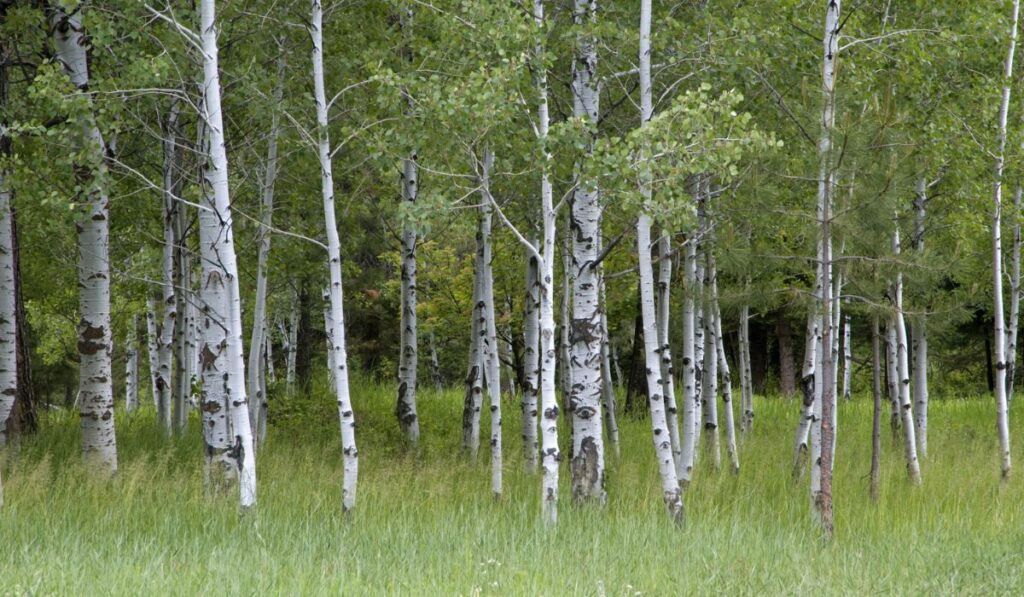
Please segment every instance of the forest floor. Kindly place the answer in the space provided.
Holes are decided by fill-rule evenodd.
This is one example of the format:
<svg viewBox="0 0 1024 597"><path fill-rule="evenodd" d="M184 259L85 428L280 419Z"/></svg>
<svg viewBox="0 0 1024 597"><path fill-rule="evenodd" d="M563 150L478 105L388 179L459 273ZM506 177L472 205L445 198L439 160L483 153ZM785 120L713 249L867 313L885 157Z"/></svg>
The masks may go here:
<svg viewBox="0 0 1024 597"><path fill-rule="evenodd" d="M1024 473L1000 483L992 400L932 400L929 456L923 463L923 487L908 486L901 448L884 423L881 499L875 504L868 498L871 404L865 396L840 406L835 484L836 539L825 547L810 515L807 479L795 484L791 476L791 444L799 405L794 401L758 398L756 427L741 443L741 474L712 470L705 454L686 500L687 522L681 529L671 527L664 514L647 420L624 420L621 427L621 457L608 456L608 503L604 508L571 506L564 466L558 527L546 530L539 518L540 479L522 473L517 405L505 402L506 493L499 502L491 498L486 440L478 466L465 463L460 456L461 391L420 393L423 446L416 452L403 447L392 417L394 390L377 384L353 384L359 427L360 476L357 510L347 518L340 513L341 460L333 402L320 390L310 399L273 402L276 418L258 458L259 509L240 518L233 496L213 500L204 495L201 446L196 418L184 438L164 440L148 411L118 418L121 471L109 482L91 480L79 466L77 418L58 412L46 416L43 431L6 456L4 479L6 505L0 514L1 594L221 594L583 595L748 594L1024 594ZM1014 420L1016 447L1024 444L1021 425ZM1014 462L1024 463L1019 447Z"/></svg>

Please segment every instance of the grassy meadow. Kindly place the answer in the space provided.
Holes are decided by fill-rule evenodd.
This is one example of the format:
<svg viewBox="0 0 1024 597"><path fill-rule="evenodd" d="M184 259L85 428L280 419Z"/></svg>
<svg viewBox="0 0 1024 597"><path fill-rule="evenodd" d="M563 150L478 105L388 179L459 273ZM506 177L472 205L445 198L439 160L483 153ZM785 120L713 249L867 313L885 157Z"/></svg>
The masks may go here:
<svg viewBox="0 0 1024 597"><path fill-rule="evenodd" d="M981 595L1024 594L1024 475L1000 484L991 399L932 400L929 458L923 462L924 487L908 487L899 445L884 427L882 497L876 505L868 498L871 404L865 396L840 406L835 484L836 541L824 547L810 515L807 482L791 479L791 443L798 407L795 401L759 397L755 430L742 440L740 475L710 470L706 456L686 500L687 522L683 529L671 528L663 511L647 420L623 420L621 457L608 456L608 503L604 508L571 506L564 467L558 527L546 530L539 522L539 478L522 474L517 404L505 401L506 493L499 502L490 497L487 442L475 467L460 458L461 392L421 391L420 406L423 444L417 452L404 448L392 418L393 389L364 381L353 386L359 424L360 476L357 511L347 518L340 514L341 460L333 402L319 389L312 398L275 401L270 435L258 458L259 510L240 518L234 497L208 498L204 494L198 421L194 419L185 438L164 440L149 411L118 418L120 472L111 482L90 480L79 465L77 418L57 411L46 415L41 432L4 456L5 507L0 514L0 594L109 594L580 595L757 594L938 594ZM1021 464L1022 426L1014 420L1015 462Z"/></svg>

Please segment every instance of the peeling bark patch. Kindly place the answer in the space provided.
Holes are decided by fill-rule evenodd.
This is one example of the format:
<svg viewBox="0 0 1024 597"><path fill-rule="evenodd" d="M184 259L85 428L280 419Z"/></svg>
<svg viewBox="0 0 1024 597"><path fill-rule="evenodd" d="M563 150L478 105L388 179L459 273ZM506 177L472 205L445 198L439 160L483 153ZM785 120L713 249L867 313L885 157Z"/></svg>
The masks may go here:
<svg viewBox="0 0 1024 597"><path fill-rule="evenodd" d="M601 497L602 489L602 481L598 466L598 449L597 444L593 437L584 437L579 449L572 459L572 484L573 498L578 501L588 498Z"/></svg>
<svg viewBox="0 0 1024 597"><path fill-rule="evenodd" d="M105 349L106 345L103 341L105 334L105 328L102 326L94 326L83 320L79 324L79 331L78 350L80 354L87 355L93 355Z"/></svg>

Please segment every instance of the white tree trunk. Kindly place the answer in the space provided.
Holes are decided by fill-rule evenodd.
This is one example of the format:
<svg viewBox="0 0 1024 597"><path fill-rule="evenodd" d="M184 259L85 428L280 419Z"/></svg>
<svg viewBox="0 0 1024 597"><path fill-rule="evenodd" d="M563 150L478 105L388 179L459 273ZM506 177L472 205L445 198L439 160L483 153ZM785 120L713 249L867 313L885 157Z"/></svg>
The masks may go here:
<svg viewBox="0 0 1024 597"><path fill-rule="evenodd" d="M174 275L177 288L175 292L177 320L175 324L174 354L175 372L175 394L190 408L194 406L194 399L192 390L195 367L195 301L192 290L192 258L186 237L187 223L186 204L178 204L175 237L179 240L175 252L175 270ZM187 422L187 410L183 409L182 414Z"/></svg>
<svg viewBox="0 0 1024 597"><path fill-rule="evenodd" d="M202 50L204 67L203 103L209 153L204 174L206 183L212 192L213 205L208 206L215 210L219 223L218 229L213 237L200 238L202 242L212 245L218 260L215 264L209 264L204 284L223 284L227 297L226 327L228 332L226 345L227 363L225 384L228 391L227 399L234 438L234 445L228 455L239 474L240 504L243 509L253 507L256 502L256 475L251 428L249 423L245 381L245 364L242 340L241 306L233 231L227 159L221 106L215 0L202 0L200 5ZM211 279L215 273L221 280Z"/></svg>
<svg viewBox="0 0 1024 597"><path fill-rule="evenodd" d="M598 277L600 289L600 303L602 307L600 311L602 342L601 346L602 368L602 382L604 421L608 439L614 450L617 457L620 453L619 432L617 420L615 387L612 376L611 350L609 336L608 320L605 306L607 305L604 278L602 268L599 264L598 271ZM600 233L598 237L600 243Z"/></svg>
<svg viewBox="0 0 1024 597"><path fill-rule="evenodd" d="M572 281L572 317L567 323L571 367L570 402L573 447L571 464L572 494L576 501L605 501L605 463L602 406L603 377L602 370L605 340L600 299L600 271L594 265L599 253L602 215L597 188L593 181L583 180L574 192L570 226L572 247L570 268L574 275ZM596 39L578 34L572 70L574 117L587 120L593 138L599 118ZM596 22L597 0L574 0L574 21L579 28ZM588 152L592 150L592 144L588 144Z"/></svg>
<svg viewBox="0 0 1024 597"><path fill-rule="evenodd" d="M1007 352L1005 347L1002 275L1001 221L1002 197L1002 182L1007 131L1007 119L1012 85L1014 53L1017 37L1019 6L1019 0L1013 0L1009 45L1004 65L1002 95L998 116L997 150L994 171L992 224L991 229L993 261L992 265L993 283L994 354L996 355L995 392L997 427L1000 446L1001 464L1001 472L1004 479L1008 478L1011 466L1010 443L1006 385L1006 358Z"/></svg>
<svg viewBox="0 0 1024 597"><path fill-rule="evenodd" d="M695 305L698 290L697 269L697 244L695 235L691 235L688 239L683 263L686 293L683 304L682 376L683 392L683 421L681 443L681 458L677 465L677 477L684 490L691 483L695 456L696 440L700 419L700 411L701 393L696 381L696 368L695 363L696 343Z"/></svg>
<svg viewBox="0 0 1024 597"><path fill-rule="evenodd" d="M444 388L444 381L442 376L434 331L430 329L429 337L431 376L436 390L441 392Z"/></svg>
<svg viewBox="0 0 1024 597"><path fill-rule="evenodd" d="M704 332L705 328L704 313L705 279L705 256L703 244L703 235L707 232L706 212L706 203L709 193L709 182L706 175L702 174L697 177L695 198L698 221L698 227L695 237L695 251L694 318L693 335L695 377L694 375L696 410L696 415L694 419L695 436L694 441L693 464L699 459L700 453L698 449L703 430L705 347Z"/></svg>
<svg viewBox="0 0 1024 597"><path fill-rule="evenodd" d="M540 343L539 333L540 287L538 259L527 251L526 290L524 301L524 376L521 408L522 412L522 433L525 469L529 473L535 473L538 465L539 444L538 435L538 392L540 372L540 357L538 352ZM537 248L538 242L532 239L531 244Z"/></svg>
<svg viewBox="0 0 1024 597"><path fill-rule="evenodd" d="M7 444L7 423L14 406L18 390L16 305L15 286L14 241L12 221L11 192L5 186L5 172L0 168L0 450ZM6 131L0 131L0 144L6 143L7 139L1 135ZM3 502L2 484L0 486L0 507ZM132 358L129 352L129 372L131 368ZM129 384L129 398L131 384Z"/></svg>
<svg viewBox="0 0 1024 597"><path fill-rule="evenodd" d="M483 317L481 317L480 306L482 291L482 282L481 248L478 241L474 262L474 273L471 318L472 318L469 351L469 359L463 413L463 447L468 453L472 462L476 462L479 450L480 412L482 401L484 374L484 353L480 335L485 334Z"/></svg>
<svg viewBox="0 0 1024 597"><path fill-rule="evenodd" d="M605 427L609 441L615 451L616 456L620 455L619 432L617 420L615 387L612 376L611 348L606 307L607 303L603 264L599 263L597 269L597 279L599 288L601 340L602 376L603 406ZM596 240L598 255L602 250L602 237L599 229Z"/></svg>
<svg viewBox="0 0 1024 597"><path fill-rule="evenodd" d="M704 345L703 350L702 393L703 430L702 434L706 434L706 450L711 458L713 469L718 470L721 466L721 454L718 427L718 409L717 405L718 385L718 373L716 349L716 336L714 326L714 314L713 305L707 297L702 308L704 325L703 336ZM709 264L705 264L704 288L710 290L713 272ZM705 259L710 260L711 246L706 247Z"/></svg>
<svg viewBox="0 0 1024 597"><path fill-rule="evenodd" d="M81 420L83 454L88 464L96 473L110 475L117 471L117 462L111 356L109 238L109 204L106 188L106 147L101 133L91 112L91 100L86 96L90 109L88 114L81 116L78 142L80 151L85 161L76 164L76 195L79 261L78 273L79 295L78 347L79 357L79 404ZM68 15L62 8L52 8L50 15L50 24L53 31L56 52L55 57L80 94L84 94L89 84L88 59L87 52L89 45L82 23L82 12L77 9Z"/></svg>
<svg viewBox="0 0 1024 597"><path fill-rule="evenodd" d="M12 222L11 193L5 186L5 171L0 168L0 456L4 455L2 450L7 444L7 423L14 406L18 390L16 305L15 286L14 241ZM6 131L0 130L0 153L8 140L4 135ZM3 486L0 478L0 511L3 506ZM131 361L131 355L129 355L129 368ZM0 96L0 101L7 99Z"/></svg>
<svg viewBox="0 0 1024 597"><path fill-rule="evenodd" d="M566 410L566 415L571 419L573 415L570 401L573 364L570 357L571 349L569 339L570 305L572 299L573 275L571 263L570 237L571 231L569 230L570 220L567 216L564 240L561 248L562 264L562 287L560 308L559 341L558 373L559 384L562 394L563 406ZM573 429L570 422L570 441L572 437ZM570 451L570 458L574 455Z"/></svg>
<svg viewBox="0 0 1024 597"><path fill-rule="evenodd" d="M138 380L139 369L138 364L137 318L133 316L132 323L125 342L125 410L129 413L134 412L139 407ZM2 257L4 249L3 238L2 219L0 219L0 281L3 280L3 268ZM2 402L0 403L0 435L2 435L5 421ZM2 349L0 349L0 376L3 375L2 366L3 360ZM2 322L0 322L0 338L3 338ZM0 205L0 218L3 217L2 212L3 207ZM4 317L1 310L0 317ZM0 401L4 399L0 394ZM0 381L0 387L2 387L2 381ZM4 300L0 296L0 301Z"/></svg>
<svg viewBox="0 0 1024 597"><path fill-rule="evenodd" d="M330 294L332 329L329 335L332 341L331 350L334 356L334 388L339 414L343 456L343 482L342 501L343 511L348 512L355 507L358 467L358 454L355 437L355 422L349 387L343 305L343 293L340 248L334 199L331 148L328 130L328 106L325 95L324 84L322 19L323 12L320 0L312 0L311 20L308 27L311 38L314 87L318 133L318 154L321 171L321 186L328 250L328 262L330 278Z"/></svg>
<svg viewBox="0 0 1024 597"><path fill-rule="evenodd" d="M843 396L844 400L850 400L852 392L851 384L852 362L852 347L851 320L849 315L846 315L844 320L843 333Z"/></svg>
<svg viewBox="0 0 1024 597"><path fill-rule="evenodd" d="M921 482L912 405L908 353L907 334L903 309L902 288L902 272L898 270L892 289L893 306L895 310L894 321L897 343L897 370L898 390L900 401L902 424L904 435L908 475L912 483L917 484ZM900 242L899 229L895 228L892 239L892 248L894 255L899 256L900 252Z"/></svg>
<svg viewBox="0 0 1024 597"><path fill-rule="evenodd" d="M645 362L653 441L661 480L664 501L671 519L677 524L681 523L684 512L671 444L668 433L662 382L660 378L661 365L658 353L658 338L653 267L651 261L651 221L646 212L641 212L636 223ZM651 83L651 0L641 0L639 34L640 128L645 127L653 115L653 107ZM648 171L641 174L641 194L646 204L651 198L651 175ZM645 148L641 160L650 159Z"/></svg>
<svg viewBox="0 0 1024 597"><path fill-rule="evenodd" d="M490 440L492 475L492 494L497 500L503 493L502 430L500 366L497 334L496 329L493 281L491 232L492 224L492 209L490 201L490 172L493 165L493 155L489 149L485 149L479 181L482 196L478 234L478 244L481 248L480 263L482 270L481 301L484 318L484 336L482 342L486 375L485 378L489 400L490 424Z"/></svg>
<svg viewBox="0 0 1024 597"><path fill-rule="evenodd" d="M326 333L326 341L327 345L326 362L328 373L328 383L333 387L335 383L336 365L336 355L333 349L333 333L334 325L331 307L331 299L330 288L328 287L323 289L322 293L324 322Z"/></svg>
<svg viewBox="0 0 1024 597"><path fill-rule="evenodd" d="M752 430L754 414L753 403L752 382L750 371L749 321L750 317L749 305L745 303L740 310L738 338L739 344L738 349L740 373L741 395L741 411L740 430L745 433Z"/></svg>
<svg viewBox="0 0 1024 597"><path fill-rule="evenodd" d="M158 327L156 387L159 392L158 405L162 425L167 432L181 432L187 420L185 397L174 391L172 368L178 301L176 295L177 278L175 274L175 259L180 243L178 237L178 199L181 179L178 146L177 124L180 110L178 102L174 101L171 105L163 133L162 198L163 231L164 235L161 264L162 318Z"/></svg>
<svg viewBox="0 0 1024 597"><path fill-rule="evenodd" d="M713 254L710 254L710 268L712 272L711 287L711 302L713 310L717 364L721 380L723 409L727 452L730 459L731 470L736 475L739 471L739 461L732 401L732 387L730 370L726 356L721 321L721 314L718 301L717 278L717 270Z"/></svg>
<svg viewBox="0 0 1024 597"><path fill-rule="evenodd" d="M818 329L817 319L815 315L815 307L811 306L808 313L805 341L804 359L801 378L801 393L802 397L800 417L796 435L794 450L794 476L799 476L803 474L809 447L810 430L814 419L814 410L816 390L816 383L818 355L817 347Z"/></svg>
<svg viewBox="0 0 1024 597"><path fill-rule="evenodd" d="M913 339L913 385L915 422L919 456L923 458L927 457L928 367L928 353L926 316L922 314L911 319L911 331ZM922 176L917 181L913 205L915 214L914 229L912 237L913 249L919 256L923 256L924 248L925 221L927 202L927 180ZM1016 230L1016 272L1019 273L1019 225ZM1016 199L1019 205L1020 190L1018 188ZM1012 376L1012 358L1011 368L1008 374ZM1015 344L1015 336L1010 343ZM1010 382L1008 390L1013 389ZM1011 308L1011 314L1015 309ZM1019 284L1019 274L1017 278Z"/></svg>
<svg viewBox="0 0 1024 597"><path fill-rule="evenodd" d="M204 474L208 488L215 492L225 491L228 483L236 478L236 470L229 454L234 444L228 390L225 380L228 366L226 347L228 332L227 320L228 308L228 299L222 273L218 266L216 239L220 231L220 224L216 212L204 207L199 212L200 255L202 270L199 296L202 316L198 371L201 379L200 403L204 444L205 465ZM206 194L209 189L204 188L203 206L213 203L213 199Z"/></svg>
<svg viewBox="0 0 1024 597"><path fill-rule="evenodd" d="M279 112L277 108L281 103L285 78L285 67L284 52L279 48L280 54L277 67L277 81L273 95L275 105L271 115L271 125L267 147L266 168L263 181L261 203L261 219L256 234L258 242L256 285L248 367L249 388L254 397L249 404L250 427L255 431L254 447L258 448L264 436L267 402L265 388L264 365L268 331L268 318L266 313L267 291L267 272L271 241L271 230L273 225L274 191L278 169L278 154Z"/></svg>
<svg viewBox="0 0 1024 597"><path fill-rule="evenodd" d="M671 351L670 332L670 322L671 304L670 295L672 272L671 254L672 256L671 242L668 233L663 231L658 243L658 281L656 299L659 353L661 362L660 372L665 400L666 417L672 451L678 478L681 461L680 433L678 422L678 412L674 384L674 372Z"/></svg>
<svg viewBox="0 0 1024 597"><path fill-rule="evenodd" d="M901 418L898 385L897 348L896 331L893 318L891 316L886 325L886 366L887 388L890 405L890 426L894 434L899 430Z"/></svg>
<svg viewBox="0 0 1024 597"><path fill-rule="evenodd" d="M544 152L541 173L542 246L539 281L540 287L540 348L541 364L540 389L542 418L541 423L541 465L543 470L542 491L542 520L552 525L557 519L558 483L560 452L558 444L558 419L559 411L555 389L555 354L554 289L553 285L556 232L556 219L550 175L552 157L547 147L549 120L547 77L543 36L547 36L544 13L544 0L533 0L533 13L538 40L535 52L535 59L538 67L535 71L535 82L538 97L537 122L537 139Z"/></svg>
<svg viewBox="0 0 1024 597"><path fill-rule="evenodd" d="M398 380L398 393L396 402L395 415L404 434L413 445L418 444L420 432L416 402L418 359L417 294L417 267L416 252L417 236L415 228L407 222L403 227L401 243L401 253L400 346ZM403 171L401 179L402 200L411 204L416 202L418 190L418 166L416 153L403 160Z"/></svg>
<svg viewBox="0 0 1024 597"><path fill-rule="evenodd" d="M1021 291L1021 232L1020 215L1022 199L1022 188L1019 184L1014 195L1013 241L1011 251L1010 280L1010 310L1006 334L1007 338L1006 351L1006 396L1008 404L1012 400L1015 374ZM922 206L919 217L924 218Z"/></svg>
<svg viewBox="0 0 1024 597"><path fill-rule="evenodd" d="M832 536L832 508L831 485L834 438L836 379L834 366L838 355L838 344L835 340L834 330L839 320L832 317L838 317L838 303L833 303L832 293L831 232L831 207L835 181L835 159L832 153L832 130L834 126L835 98L835 72L839 49L840 11L840 0L826 0L823 42L821 127L818 148L818 166L817 219L820 231L818 242L818 292L821 333L817 349L819 356L818 368L820 372L815 381L815 420L812 425L812 454L811 485L812 509L819 515L827 538ZM841 280L837 278L835 294L838 298Z"/></svg>
<svg viewBox="0 0 1024 597"><path fill-rule="evenodd" d="M147 333L147 353L152 402L157 416L157 421L162 424L162 416L160 410L159 400L160 392L157 388L157 378L159 365L157 348L159 340L158 327L156 321L156 316L157 304L155 298L149 293L147 293L147 309L146 313Z"/></svg>

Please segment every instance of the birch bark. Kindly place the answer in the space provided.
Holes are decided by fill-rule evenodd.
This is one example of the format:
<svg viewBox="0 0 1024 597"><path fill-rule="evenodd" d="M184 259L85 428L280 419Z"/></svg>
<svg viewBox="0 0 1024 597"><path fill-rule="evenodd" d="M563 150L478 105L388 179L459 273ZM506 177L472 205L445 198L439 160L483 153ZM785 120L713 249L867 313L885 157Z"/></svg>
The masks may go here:
<svg viewBox="0 0 1024 597"><path fill-rule="evenodd" d="M537 66L535 80L539 100L537 114L538 141L544 152L541 174L541 206L543 233L540 277L540 322L541 366L540 385L542 419L541 423L543 480L542 485L542 519L551 525L557 518L558 482L558 464L561 459L558 443L558 419L559 411L555 390L554 302L553 290L556 231L556 219L550 179L551 155L547 146L549 123L548 90L544 42L538 41L535 52ZM545 35L544 0L533 0L533 14L539 40Z"/></svg>
<svg viewBox="0 0 1024 597"><path fill-rule="evenodd" d="M479 181L482 196L478 234L478 245L482 251L479 257L482 274L481 295L480 299L484 317L484 336L481 343L483 347L486 372L486 383L489 400L490 422L490 442L492 474L491 485L493 498L500 499L503 491L502 431L500 366L497 334L496 329L493 281L491 236L492 220L492 210L490 198L490 172L493 166L494 156L489 149L485 149Z"/></svg>
<svg viewBox="0 0 1024 597"><path fill-rule="evenodd" d="M81 120L75 141L86 161L76 164L76 194L74 201L77 209L79 309L78 336L79 369L79 391L78 399L81 421L83 455L89 467L98 475L112 475L117 469L117 458L112 381L110 310L109 231L109 202L106 189L106 145L92 113L91 99L86 93L89 83L88 56L89 42L83 25L80 6L70 13L56 6L50 10L49 19L55 42L56 58L76 89L76 93L88 106L88 114Z"/></svg>
<svg viewBox="0 0 1024 597"><path fill-rule="evenodd" d="M913 391L916 434L920 458L927 458L928 378L928 353L926 316L922 314L911 319L911 331L913 339ZM1016 340L1016 314L1019 307L1020 239L1019 222L1015 227L1015 233L1012 276L1011 314L1009 352L1007 375L1008 379L1007 389L1009 398L1012 391L1012 382L1014 355ZM917 181L914 203L915 218L912 239L913 249L919 256L923 256L927 197L927 182L923 176ZM1015 195L1015 202L1019 207L1020 199L1020 188Z"/></svg>
<svg viewBox="0 0 1024 597"><path fill-rule="evenodd" d="M324 91L323 35L322 27L323 11L320 0L312 0L311 19L308 28L311 37L314 89L318 134L318 155L321 172L321 186L327 241L332 327L329 336L332 342L331 352L334 356L334 391L338 407L343 457L342 508L346 513L355 507L358 472L358 455L355 436L355 422L349 387L343 305L343 292L340 247L334 198L331 148L328 127L328 106Z"/></svg>
<svg viewBox="0 0 1024 597"><path fill-rule="evenodd" d="M568 322L570 353L570 409L573 427L571 473L573 499L577 501L605 501L604 440L602 425L603 358L606 354L601 299L600 271L594 265L599 253L602 213L597 188L591 180L581 180L573 195L570 226L572 249L571 255L572 287L572 319ZM592 136L587 151L592 151L598 116L597 54L595 41L591 36L579 34L576 38L575 59L572 66L574 117L586 120ZM577 27L592 25L596 20L597 0L574 0L574 20Z"/></svg>
<svg viewBox="0 0 1024 597"><path fill-rule="evenodd" d="M177 133L180 110L178 102L173 101L163 131L163 164L162 168L163 182L162 209L164 238L161 263L162 319L158 327L156 387L160 394L158 411L161 415L161 421L166 431L182 432L187 418L185 397L174 391L172 368L178 301L176 297L177 278L175 274L175 259L179 245L178 232L178 200L181 184Z"/></svg>
<svg viewBox="0 0 1024 597"><path fill-rule="evenodd" d="M469 361L466 384L463 414L463 447L468 453L472 462L476 462L479 449L480 413L482 400L484 373L484 357L481 336L483 332L483 319L480 314L482 268L480 255L481 249L478 242L474 263L474 274L472 302L472 320L469 353Z"/></svg>
<svg viewBox="0 0 1024 597"><path fill-rule="evenodd" d="M539 264L537 258L528 250L526 264L526 293L524 299L524 377L522 403L522 433L525 469L531 474L536 472L538 464L539 444L537 427L538 423L538 393L540 370L540 360L538 352L540 341L540 329L539 320L540 298ZM531 245L537 248L538 242L531 239Z"/></svg>
<svg viewBox="0 0 1024 597"><path fill-rule="evenodd" d="M674 377L670 338L670 322L671 304L670 295L672 272L671 255L672 257L671 240L664 230L658 242L658 279L656 299L659 353L661 364L660 370L670 442L678 479L681 460L680 433L678 423L678 409L675 396Z"/></svg>
<svg viewBox="0 0 1024 597"><path fill-rule="evenodd" d="M681 458L677 465L677 477L684 491L692 481L697 434L699 423L701 393L696 381L695 350L695 296L697 292L697 240L695 235L691 235L687 240L683 263L686 294L683 301L682 379L683 389L683 418L681 444Z"/></svg>
<svg viewBox="0 0 1024 597"><path fill-rule="evenodd" d="M636 226L646 375L652 426L652 436L661 479L663 498L671 519L678 525L682 522L684 512L671 444L668 435L663 385L660 379L660 361L658 353L658 344L653 267L651 261L651 221L645 210L638 217ZM653 115L653 107L651 85L651 0L641 0L640 9L639 42L640 118L640 128L644 127ZM641 194L645 203L651 199L651 173L645 171L641 176ZM640 159L644 161L650 159L645 149Z"/></svg>
<svg viewBox="0 0 1024 597"><path fill-rule="evenodd" d="M901 422L904 432L905 447L908 475L912 483L916 485L921 482L912 405L908 356L907 334L903 309L902 272L897 271L892 291L893 304L895 311L894 320L897 342L897 375L901 414ZM898 256L900 252L900 239L898 226L894 231L892 239L892 248L894 255Z"/></svg>

